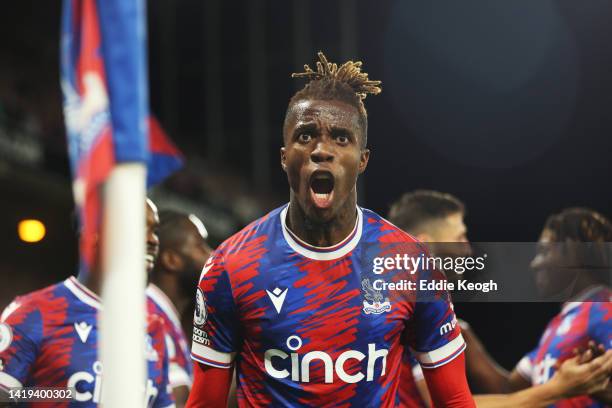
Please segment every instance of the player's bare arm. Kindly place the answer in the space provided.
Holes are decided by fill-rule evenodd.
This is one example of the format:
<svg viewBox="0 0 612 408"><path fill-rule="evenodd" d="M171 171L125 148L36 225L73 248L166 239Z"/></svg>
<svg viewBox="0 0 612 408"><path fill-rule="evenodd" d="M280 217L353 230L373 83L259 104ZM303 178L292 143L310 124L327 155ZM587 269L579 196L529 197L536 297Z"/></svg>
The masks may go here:
<svg viewBox="0 0 612 408"><path fill-rule="evenodd" d="M549 382L507 395L476 395L474 398L479 408L544 408L561 400L582 395L590 395L605 392L608 388L612 371L612 349L604 354L584 363L585 356L577 356L564 362ZM587 354L586 359L590 359Z"/></svg>

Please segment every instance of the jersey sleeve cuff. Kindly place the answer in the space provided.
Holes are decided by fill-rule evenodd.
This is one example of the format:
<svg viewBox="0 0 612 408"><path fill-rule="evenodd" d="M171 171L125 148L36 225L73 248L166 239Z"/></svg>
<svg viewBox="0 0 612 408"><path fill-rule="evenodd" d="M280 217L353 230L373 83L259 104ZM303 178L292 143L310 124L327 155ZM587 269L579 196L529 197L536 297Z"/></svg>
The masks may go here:
<svg viewBox="0 0 612 408"><path fill-rule="evenodd" d="M175 388L183 386L191 387L192 383L191 379L189 375L185 369L176 363L170 363L169 368L169 383L172 388Z"/></svg>
<svg viewBox="0 0 612 408"><path fill-rule="evenodd" d="M530 358L528 356L524 356L519 362L516 366L515 368L518 374L526 380L531 383L532 366Z"/></svg>
<svg viewBox="0 0 612 408"><path fill-rule="evenodd" d="M416 352L415 355L422 368L427 369L432 369L447 364L461 354L466 349L466 345L461 334L458 335L458 336L440 348L431 351L423 352Z"/></svg>
<svg viewBox="0 0 612 408"><path fill-rule="evenodd" d="M415 364L417 365L413 366L411 370L412 370L413 377L416 382L424 380L424 375L421 367L419 364Z"/></svg>
<svg viewBox="0 0 612 408"><path fill-rule="evenodd" d="M12 376L4 372L0 372L0 387L3 388L19 388L23 387L22 383L19 380Z"/></svg>
<svg viewBox="0 0 612 408"><path fill-rule="evenodd" d="M192 343L191 358L194 360L203 364L219 368L230 368L234 359L235 353L220 352L211 348L195 342Z"/></svg>

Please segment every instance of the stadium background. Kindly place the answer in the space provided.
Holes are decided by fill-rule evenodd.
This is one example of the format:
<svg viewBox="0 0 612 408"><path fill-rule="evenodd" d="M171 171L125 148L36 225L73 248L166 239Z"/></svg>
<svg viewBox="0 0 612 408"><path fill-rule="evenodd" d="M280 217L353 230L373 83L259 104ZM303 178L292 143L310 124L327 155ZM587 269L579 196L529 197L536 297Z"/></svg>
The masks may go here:
<svg viewBox="0 0 612 408"><path fill-rule="evenodd" d="M383 94L367 99L371 158L368 170L360 182L360 204L383 214L402 192L422 187L454 193L468 205L469 238L473 241L534 242L547 215L568 206L588 206L612 216L612 130L612 28L609 24L612 4L603 0L577 3L573 0L499 3L472 1L425 4L397 1L290 1L152 0L148 2L150 76L152 109L187 158L187 167L150 194L165 208L173 206L202 216L215 245L243 225L287 200L287 184L278 162L282 122L289 97L301 85L288 75L315 61L315 52L322 49L332 61L360 58L371 78L383 80ZM75 271L77 252L71 217L73 207L65 144L58 71L60 2L24 0L4 6L0 18L0 309L15 296L64 278ZM459 315L471 322L495 357L509 369L535 343L548 319L559 309L555 304L458 304ZM38 244L26 244L17 237L17 223L24 218L42 219L48 235ZM517 271L517 279L529 280L529 271Z"/></svg>

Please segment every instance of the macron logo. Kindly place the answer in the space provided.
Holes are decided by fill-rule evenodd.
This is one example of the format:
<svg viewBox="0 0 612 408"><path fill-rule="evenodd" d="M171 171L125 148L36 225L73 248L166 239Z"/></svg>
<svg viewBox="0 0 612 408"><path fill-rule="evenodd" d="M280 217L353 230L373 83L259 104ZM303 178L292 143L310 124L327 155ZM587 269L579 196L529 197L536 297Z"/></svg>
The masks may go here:
<svg viewBox="0 0 612 408"><path fill-rule="evenodd" d="M81 339L82 343L86 343L87 340L90 332L92 328L92 325L87 324L87 323L83 321L79 323L74 323L74 326L80 339Z"/></svg>
<svg viewBox="0 0 612 408"><path fill-rule="evenodd" d="M272 302L278 314L280 314L283 305L288 289L287 287L283 290L277 287L272 291L266 290L266 291Z"/></svg>

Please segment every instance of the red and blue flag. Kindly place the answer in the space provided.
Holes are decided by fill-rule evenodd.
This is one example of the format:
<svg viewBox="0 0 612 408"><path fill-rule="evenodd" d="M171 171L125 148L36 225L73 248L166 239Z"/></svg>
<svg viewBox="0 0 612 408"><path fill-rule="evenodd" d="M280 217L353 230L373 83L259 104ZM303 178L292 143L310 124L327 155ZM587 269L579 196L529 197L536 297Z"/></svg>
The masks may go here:
<svg viewBox="0 0 612 408"><path fill-rule="evenodd" d="M102 205L100 188L117 162L142 162L148 165L148 185L156 183L181 166L182 160L179 152L168 139L154 119L150 119L148 102L145 7L142 0L64 0L61 33L61 83L64 99L64 111L73 184L73 191L81 225L81 252L82 266L87 268L94 262L96 254L96 243L101 222Z"/></svg>

